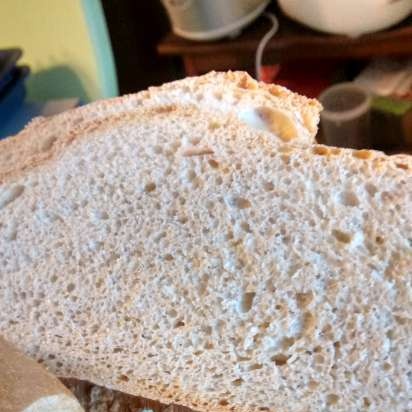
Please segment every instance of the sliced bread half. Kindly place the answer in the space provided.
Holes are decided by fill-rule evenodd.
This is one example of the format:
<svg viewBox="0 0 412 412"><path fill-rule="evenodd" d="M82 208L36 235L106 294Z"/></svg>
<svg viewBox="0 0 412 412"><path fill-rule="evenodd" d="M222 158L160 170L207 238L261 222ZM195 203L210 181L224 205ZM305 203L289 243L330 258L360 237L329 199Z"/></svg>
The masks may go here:
<svg viewBox="0 0 412 412"><path fill-rule="evenodd" d="M254 131L232 115L214 114L181 106L135 110L78 128L70 128L38 157L16 157L13 169L2 167L0 201L0 329L5 336L26 352L43 361L58 375L78 378L167 403L174 402L202 411L274 411L278 412L384 410L404 412L411 409L412 377L412 190L412 160L408 157L386 156L378 152L346 150L321 146L295 148L274 139L270 133ZM25 139L16 138L0 144L1 154L15 156Z"/></svg>

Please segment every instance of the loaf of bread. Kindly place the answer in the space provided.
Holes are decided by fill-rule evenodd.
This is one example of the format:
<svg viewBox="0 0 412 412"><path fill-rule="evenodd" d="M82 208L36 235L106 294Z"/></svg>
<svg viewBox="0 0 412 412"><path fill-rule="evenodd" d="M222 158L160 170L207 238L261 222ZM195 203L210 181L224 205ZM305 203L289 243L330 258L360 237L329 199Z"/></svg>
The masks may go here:
<svg viewBox="0 0 412 412"><path fill-rule="evenodd" d="M0 143L0 328L7 338L33 357L40 358L58 375L88 380L97 384L166 403L178 403L199 411L276 412L330 411L407 411L412 409L412 159L408 156L386 156L380 152L351 150L288 142L274 138L269 127L257 130L244 123L232 109L227 112L166 102L162 104L136 106L101 117L98 112L103 103L82 108L82 120L77 119L79 111L67 113L57 129L55 119L42 119L17 136ZM34 151L30 134L41 130L53 138ZM267 109L263 121L272 126L279 119Z"/></svg>

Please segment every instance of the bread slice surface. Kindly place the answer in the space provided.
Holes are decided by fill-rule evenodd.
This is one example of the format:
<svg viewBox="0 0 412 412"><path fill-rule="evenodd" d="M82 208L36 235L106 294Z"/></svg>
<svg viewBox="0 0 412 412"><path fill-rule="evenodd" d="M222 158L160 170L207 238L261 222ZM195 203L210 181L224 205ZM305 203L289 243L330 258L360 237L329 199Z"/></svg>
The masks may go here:
<svg viewBox="0 0 412 412"><path fill-rule="evenodd" d="M411 161L407 156L388 157L378 152L345 150L321 146L295 147L275 139L268 131L257 132L229 114L210 114L195 108L170 107L137 110L104 119L86 128L70 129L38 155L19 159L12 169L7 165L0 168L0 327L5 337L36 358L41 359L58 375L78 378L167 403L172 401L202 411L300 411L409 410L411 403L411 348L412 320ZM0 152L13 156L24 141L17 138L8 143L0 143Z"/></svg>

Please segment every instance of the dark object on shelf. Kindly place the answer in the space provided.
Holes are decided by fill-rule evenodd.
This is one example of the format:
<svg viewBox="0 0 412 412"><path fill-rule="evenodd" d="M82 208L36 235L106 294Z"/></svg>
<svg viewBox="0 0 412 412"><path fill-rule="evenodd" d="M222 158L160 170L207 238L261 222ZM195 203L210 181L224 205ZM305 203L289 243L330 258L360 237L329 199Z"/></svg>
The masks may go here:
<svg viewBox="0 0 412 412"><path fill-rule="evenodd" d="M28 75L30 71L28 66L15 67L12 71L12 75L11 79L5 87L0 92L0 124L5 123L9 118L20 106L23 102L26 94L26 91L24 81Z"/></svg>
<svg viewBox="0 0 412 412"><path fill-rule="evenodd" d="M375 148L383 150L389 150L398 147L412 147L412 100L404 100L387 97L374 97L372 104L372 114L371 133L374 139L373 144Z"/></svg>
<svg viewBox="0 0 412 412"><path fill-rule="evenodd" d="M9 83L13 80L13 71L15 67L17 61L21 56L22 52L21 49L13 48L15 49L0 49L0 93L7 85Z"/></svg>
<svg viewBox="0 0 412 412"><path fill-rule="evenodd" d="M269 41L266 47L264 57L264 64L273 64L288 60L315 58L333 58L344 59L353 58L360 59L378 56L410 56L412 52L412 15L398 25L388 30L353 38L345 36L323 34L293 22L276 9L274 10L279 20L280 31ZM185 65L186 74L195 75L214 70L243 69L252 69L254 62L254 57L258 43L269 28L270 24L265 18L259 18L236 39L226 40L202 44L183 39L169 32L158 45L158 51L161 55L182 57Z"/></svg>
<svg viewBox="0 0 412 412"><path fill-rule="evenodd" d="M318 97L323 107L321 114L321 124L324 135L324 140L326 144L333 146L361 149L371 148L370 133L370 112L371 96L367 91L352 82L345 82L334 85L327 89Z"/></svg>

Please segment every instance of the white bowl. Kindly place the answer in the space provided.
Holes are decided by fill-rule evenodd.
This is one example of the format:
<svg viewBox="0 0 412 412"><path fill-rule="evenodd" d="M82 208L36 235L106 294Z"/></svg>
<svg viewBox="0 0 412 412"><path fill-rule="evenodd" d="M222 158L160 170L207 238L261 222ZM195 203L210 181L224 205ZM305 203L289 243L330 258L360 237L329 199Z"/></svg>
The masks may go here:
<svg viewBox="0 0 412 412"><path fill-rule="evenodd" d="M280 6L284 13L290 17L314 29L330 33L339 34L343 34L355 37L365 33L381 30L397 23L409 15L412 11L412 0L278 0Z"/></svg>

